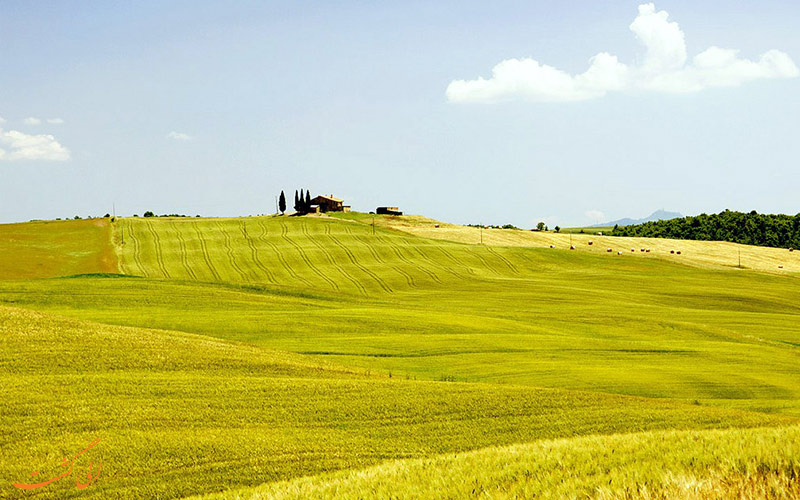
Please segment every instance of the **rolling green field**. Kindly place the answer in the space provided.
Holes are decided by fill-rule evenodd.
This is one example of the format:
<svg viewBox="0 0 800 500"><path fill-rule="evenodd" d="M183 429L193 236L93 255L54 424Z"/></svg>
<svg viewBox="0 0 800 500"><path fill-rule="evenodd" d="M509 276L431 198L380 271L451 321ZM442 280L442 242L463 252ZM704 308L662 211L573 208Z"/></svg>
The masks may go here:
<svg viewBox="0 0 800 500"><path fill-rule="evenodd" d="M253 217L229 219L129 218L107 221L54 221L45 228L14 224L13 232L33 234L24 244L5 236L0 246L15 257L0 260L0 375L3 379L1 475L18 481L41 463L56 464L61 455L100 436L104 476L82 493L65 483L41 489L36 498L93 497L171 498L237 489L243 497L382 496L388 480L406 497L437 497L424 487L440 484L439 498L462 497L469 485L447 480L451 468L480 482L479 494L502 498L575 491L577 495L644 497L643 485L670 499L685 476L705 481L696 497L730 496L795 477L800 458L800 278L790 270L779 273L725 267L727 244L693 242L694 261L685 262L662 255L619 255L582 247L577 251L540 244L560 235L524 233L508 244L490 239L483 245L461 241L474 233L416 218L370 217L359 213L333 217ZM563 466L601 453L610 446L620 449L605 477L587 468L570 483L561 484L547 457L557 453ZM774 249L747 248L754 261L772 263ZM781 441L791 445L772 455L766 443ZM428 476L427 486L413 481L422 467ZM22 497L6 484L0 496ZM84 252L77 263L73 246ZM725 476L739 481L718 485ZM794 482L778 489L791 493ZM731 427L756 429L717 432Z"/></svg>

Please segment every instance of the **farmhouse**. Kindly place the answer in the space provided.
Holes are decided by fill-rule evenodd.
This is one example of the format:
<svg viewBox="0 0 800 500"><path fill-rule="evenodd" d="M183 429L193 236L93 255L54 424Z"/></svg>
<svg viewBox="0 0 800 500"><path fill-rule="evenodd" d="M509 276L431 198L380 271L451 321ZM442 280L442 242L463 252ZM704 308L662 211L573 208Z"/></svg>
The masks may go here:
<svg viewBox="0 0 800 500"><path fill-rule="evenodd" d="M398 207L377 207L376 212L377 214L398 216L403 215L403 214L402 210L401 212Z"/></svg>
<svg viewBox="0 0 800 500"><path fill-rule="evenodd" d="M350 206L343 204L343 200L335 197L332 194L328 196L324 195L317 196L311 200L311 206L315 205L319 207L318 211L323 212L350 212Z"/></svg>

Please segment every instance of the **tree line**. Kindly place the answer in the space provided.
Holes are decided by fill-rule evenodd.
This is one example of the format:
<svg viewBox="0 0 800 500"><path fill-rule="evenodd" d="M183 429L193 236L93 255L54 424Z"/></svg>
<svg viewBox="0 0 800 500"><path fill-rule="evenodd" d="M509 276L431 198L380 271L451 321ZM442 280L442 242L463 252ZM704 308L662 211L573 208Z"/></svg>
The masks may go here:
<svg viewBox="0 0 800 500"><path fill-rule="evenodd" d="M632 236L732 242L751 245L785 248L800 248L800 213L794 216L779 214L760 214L754 211L748 213L726 210L718 214L704 214L627 226L615 226L611 234L615 236Z"/></svg>

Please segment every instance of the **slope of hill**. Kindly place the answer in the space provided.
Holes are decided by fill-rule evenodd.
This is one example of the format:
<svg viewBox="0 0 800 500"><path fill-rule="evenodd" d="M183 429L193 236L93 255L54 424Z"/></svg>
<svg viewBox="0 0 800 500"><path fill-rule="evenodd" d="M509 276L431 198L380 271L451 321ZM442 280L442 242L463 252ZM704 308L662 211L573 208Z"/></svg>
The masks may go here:
<svg viewBox="0 0 800 500"><path fill-rule="evenodd" d="M85 220L51 221L39 221L15 224L0 224L0 279L18 279L61 276L75 274L116 272L117 266L114 248L111 244L111 233L108 219L90 219Z"/></svg>
<svg viewBox="0 0 800 500"><path fill-rule="evenodd" d="M392 461L364 470L342 472L267 484L258 487L196 497L205 500L289 499L382 498L427 499L446 499L479 497L496 499L529 498L559 499L569 498L734 499L748 498L781 499L800 497L800 483L797 479L800 460L800 426L782 428L709 431L653 432L623 435L582 437L531 443L421 459Z"/></svg>
<svg viewBox="0 0 800 500"><path fill-rule="evenodd" d="M787 425L792 419L636 398L521 387L412 381L362 375L346 368L316 363L305 357L181 333L107 326L0 306L2 405L0 416L0 474L5 480L0 488L2 498L18 498L23 493L10 483L30 483L32 470L45 479L62 474L61 457L71 457L98 438L101 442L81 458L72 460L73 475L36 491L36 498L171 498L374 464L393 458L421 457L544 438L675 428L699 429L734 426ZM74 488L101 461L100 480L83 492Z"/></svg>
<svg viewBox="0 0 800 500"><path fill-rule="evenodd" d="M478 228L437 222L424 217L376 217L376 223L380 226L427 238L473 245L481 244L498 247L516 247L549 248L552 244L555 250L568 250L572 244L578 253L585 252L606 255L611 258L658 259L709 269L742 269L779 274L800 274L800 252L790 252L786 249L763 247L716 241L699 241L646 237L629 237L588 234L577 234L515 230L489 229L482 230ZM651 249L650 253L642 250Z"/></svg>
<svg viewBox="0 0 800 500"><path fill-rule="evenodd" d="M692 255L692 243L705 253L727 248L715 242L682 242L686 263L665 251L619 255L606 252L602 238L573 235L578 250L550 248L548 242L568 242L569 235L494 230L484 232L485 246L446 240L479 237L479 232L415 217L375 217L358 213L329 217L270 217L231 219L126 219L116 222L104 245L87 245L95 255L115 248L120 266L84 265L74 273L74 255L45 244L56 263L36 277L84 273L70 278L0 280L0 312L0 347L2 477L24 478L43 461L54 472L62 455L99 437L103 440L103 479L80 496L148 498L185 496L375 465L388 460L426 457L551 438L654 430L793 425L800 416L800 307L796 300L800 286L789 262L781 275L743 271ZM69 231L73 222L53 223L34 237L40 244ZM66 497L72 487L65 482L37 497ZM776 249L752 248L753 259L768 263ZM17 257L34 271L37 255L21 250ZM488 462L486 484L503 473ZM91 274L102 271L124 273L130 276ZM701 458L715 455L700 447Z"/></svg>

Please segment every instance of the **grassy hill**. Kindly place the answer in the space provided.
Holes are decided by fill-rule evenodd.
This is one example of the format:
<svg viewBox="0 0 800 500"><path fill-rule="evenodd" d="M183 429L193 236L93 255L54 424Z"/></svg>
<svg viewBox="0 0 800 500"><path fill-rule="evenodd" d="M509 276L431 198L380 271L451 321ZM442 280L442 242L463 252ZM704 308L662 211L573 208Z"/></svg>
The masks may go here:
<svg viewBox="0 0 800 500"><path fill-rule="evenodd" d="M111 229L108 219L91 219L86 220L52 221L39 221L15 224L0 224L0 279L17 279L51 277L87 273L96 273L117 272L117 258L115 250L111 243Z"/></svg>
<svg viewBox="0 0 800 500"><path fill-rule="evenodd" d="M480 230L447 225L419 217L374 217L353 213L327 217L253 217L233 219L146 218L21 224L11 229L30 238L3 241L22 273L7 260L0 266L0 374L5 382L0 425L4 428L1 475L22 478L42 461L50 464L99 435L104 440L104 479L80 495L174 498L314 475L312 481L263 487L327 493L329 479L349 492L372 491L375 485L326 474L331 471L368 468L389 460L421 459L520 442L542 447L541 439L649 431L795 425L800 414L800 281L787 259L784 270L767 269L776 249L749 248L759 265L742 270L725 265L728 245L697 241L697 254L687 245L679 258L652 245L651 252L606 253L603 236L573 235L577 251L562 247L569 235L499 230L484 231L484 246L468 240ZM534 489L525 478L510 480L502 468L486 466L486 485L501 494L496 482ZM637 456L631 446L624 460L647 461L658 469L664 454L649 445ZM740 462L757 467L762 456L745 447ZM41 498L68 496L68 485ZM366 479L383 477L380 467L366 472ZM431 477L443 476L437 462L432 462ZM702 459L717 456L701 446ZM415 485L399 483L412 497ZM567 448L595 445L575 441ZM702 467L691 473L716 475ZM719 435L721 445L735 438Z"/></svg>
<svg viewBox="0 0 800 500"><path fill-rule="evenodd" d="M204 500L289 499L381 498L440 499L483 497L500 499L519 498L638 498L661 499L690 498L694 499L749 498L777 499L800 497L797 465L800 460L800 427L711 431L666 431L607 436L596 436L546 441L429 458L392 461L364 470L341 472L268 484L257 487L198 497Z"/></svg>
<svg viewBox="0 0 800 500"><path fill-rule="evenodd" d="M2 306L0 312L2 397L0 474L9 481L0 486L0 497L19 498L22 492L8 483L29 481L31 471L39 470L46 479L61 474L60 457L73 455L99 437L100 445L74 464L75 474L38 492L37 498L170 498L380 463L386 459L420 457L545 438L658 429L774 425L790 424L788 418L620 396L507 386L429 382L372 376L299 356L184 333L106 326ZM91 461L102 461L101 481L81 492L75 489L75 478L84 480Z"/></svg>

